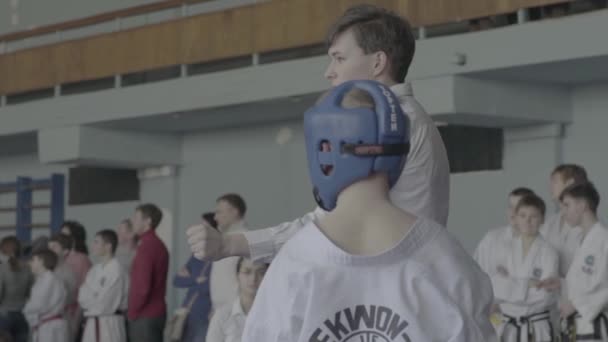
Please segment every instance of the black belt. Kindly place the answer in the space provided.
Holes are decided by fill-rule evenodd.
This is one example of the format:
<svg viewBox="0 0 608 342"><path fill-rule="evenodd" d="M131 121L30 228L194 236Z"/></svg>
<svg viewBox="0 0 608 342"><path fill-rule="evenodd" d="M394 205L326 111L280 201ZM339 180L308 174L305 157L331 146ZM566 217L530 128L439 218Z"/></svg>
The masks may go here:
<svg viewBox="0 0 608 342"><path fill-rule="evenodd" d="M571 336L566 336L565 342L569 342L582 341L597 340L602 338L602 331L601 326L603 322L604 327L604 331L608 337L608 318L604 312L601 312L593 321L593 333L589 334L576 334L576 318L582 318L580 314L576 313L567 318L567 329ZM575 340L571 341L572 334L575 336Z"/></svg>
<svg viewBox="0 0 608 342"><path fill-rule="evenodd" d="M550 331L551 335L551 341L554 340L552 323L551 325L549 310L533 314L526 316L514 317L503 313L503 317L506 318L506 325L510 325L514 326L517 330L517 342L521 342L521 330L524 325L527 325L527 332L529 341L533 339L534 334L534 330L533 323L541 321L548 321Z"/></svg>

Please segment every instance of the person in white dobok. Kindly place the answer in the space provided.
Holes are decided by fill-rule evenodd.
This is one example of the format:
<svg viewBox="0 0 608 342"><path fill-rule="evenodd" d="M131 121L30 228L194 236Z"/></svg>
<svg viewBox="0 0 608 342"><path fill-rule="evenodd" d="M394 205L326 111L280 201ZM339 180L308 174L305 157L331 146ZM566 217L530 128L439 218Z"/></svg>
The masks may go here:
<svg viewBox="0 0 608 342"><path fill-rule="evenodd" d="M545 213L545 204L541 198L533 194L523 197L516 206L513 222L518 232L508 244L508 248L501 248L496 250L496 258L498 265L491 275L495 296L495 300L499 303L503 318L497 332L501 341L518 342L549 342L556 341L550 318L550 311L555 306L558 298L557 294L538 287L541 280L557 276L559 259L557 252L539 235L539 229L543 221Z"/></svg>
<svg viewBox="0 0 608 342"><path fill-rule="evenodd" d="M401 108L410 121L410 151L406 165L399 180L389 193L392 203L403 210L446 226L449 212L450 170L446 149L439 132L432 119L414 97L411 83L404 82L415 52L415 37L408 21L395 13L374 5L356 5L346 10L327 33L329 64L324 75L333 87L350 80L375 80L388 86L397 95ZM269 262L291 237L314 220L320 219L327 213L318 206L315 210L293 221L280 224L276 226L239 233L223 234L199 224L189 228L187 232L190 249L197 258L215 260L235 255L249 257L256 261L261 260Z"/></svg>
<svg viewBox="0 0 608 342"><path fill-rule="evenodd" d="M84 283L80 289L78 301L83 310L86 321L83 335L82 342L125 342L127 337L125 326L125 316L128 299L128 276L120 263L114 256L118 241L117 234L112 230L102 230L96 234L93 244L93 253L97 256L99 261L88 273Z"/></svg>
<svg viewBox="0 0 608 342"><path fill-rule="evenodd" d="M507 215L509 224L505 226L493 229L487 232L480 241L474 253L474 258L482 269L482 270L488 274L494 273L498 265L497 255L503 255L496 251L501 251L511 246L512 239L520 233L515 227L513 223L515 216L515 210L520 199L526 196L534 195L533 190L523 187L518 187L511 191L508 196L508 204Z"/></svg>
<svg viewBox="0 0 608 342"><path fill-rule="evenodd" d="M203 337L204 342L241 342L243 330L245 326L246 317L250 311L263 278L268 268L268 264L256 262L240 257L237 263L235 276L238 280L238 295L233 302L217 309L212 318L209 327L206 337ZM198 342L201 340L197 340L193 342Z"/></svg>
<svg viewBox="0 0 608 342"><path fill-rule="evenodd" d="M343 82L304 115L304 126L310 174L318 204L329 211L322 219L309 222L278 252L266 275L247 320L242 342L387 341L449 341L490 342L497 339L489 319L493 291L489 279L444 227L434 221L405 212L389 200L389 188L401 173L407 152L407 129L396 134L389 123L393 120L396 128L406 118L395 104L398 100L387 87L372 81ZM390 127L390 133L378 127Z"/></svg>
<svg viewBox="0 0 608 342"><path fill-rule="evenodd" d="M57 265L58 259L55 253L46 249L40 249L32 253L30 262L30 266L35 278L35 282L31 292L30 297L22 311L30 327L32 342L65 342L69 340L68 328L66 320L64 318L67 294L65 287L62 281L53 271Z"/></svg>
<svg viewBox="0 0 608 342"><path fill-rule="evenodd" d="M507 211L508 225L490 230L483 236L474 252L473 257L484 272L489 275L494 274L499 264L497 257L505 254L507 250L511 248L512 241L520 232L514 227L515 209L520 199L528 195L535 195L531 189L523 187L519 187L512 190L508 196L508 204ZM502 321L500 311L500 307L496 302L492 307L491 322L497 329Z"/></svg>
<svg viewBox="0 0 608 342"><path fill-rule="evenodd" d="M570 226L582 227L583 239L582 243L575 253L571 266L568 272L562 293L565 293L565 297L560 304L560 312L563 322L564 333L562 341L587 341L604 342L608 341L608 229L597 219L597 210L600 200L600 196L592 183L587 182L578 184L574 184L565 189L561 195L563 217Z"/></svg>
<svg viewBox="0 0 608 342"><path fill-rule="evenodd" d="M65 316L68 326L69 337L68 342L75 341L77 328L79 320L77 316L77 294L78 290L77 279L77 274L66 262L66 258L69 254L73 244L73 240L71 236L61 233L53 236L49 239L48 248L56 254L58 259L54 272L63 283L66 289L67 297L66 296L67 306Z"/></svg>
<svg viewBox="0 0 608 342"><path fill-rule="evenodd" d="M544 238L558 251L560 259L560 264L559 271L560 277L564 278L568 271L570 264L575 253L582 240L582 231L580 227L570 227L564 219L562 214L559 210L555 213L547 217L540 231ZM559 205L559 199L562 192L569 185L588 181L586 170L582 166L574 164L563 164L556 167L551 174L550 180L552 200Z"/></svg>

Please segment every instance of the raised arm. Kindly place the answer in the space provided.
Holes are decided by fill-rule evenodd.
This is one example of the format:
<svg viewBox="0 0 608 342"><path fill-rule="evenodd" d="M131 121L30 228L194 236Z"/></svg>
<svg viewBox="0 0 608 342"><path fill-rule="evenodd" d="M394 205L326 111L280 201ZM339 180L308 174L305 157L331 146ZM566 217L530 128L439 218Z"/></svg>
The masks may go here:
<svg viewBox="0 0 608 342"><path fill-rule="evenodd" d="M311 221L320 218L324 213L323 209L318 208L313 211L293 221L283 223L276 226L240 233L222 234L212 228L202 225L196 225L191 227L187 230L188 242L192 252L197 259L214 260L221 259L232 256L241 256L248 257L256 261L268 261L272 260L281 247L298 231L305 225Z"/></svg>

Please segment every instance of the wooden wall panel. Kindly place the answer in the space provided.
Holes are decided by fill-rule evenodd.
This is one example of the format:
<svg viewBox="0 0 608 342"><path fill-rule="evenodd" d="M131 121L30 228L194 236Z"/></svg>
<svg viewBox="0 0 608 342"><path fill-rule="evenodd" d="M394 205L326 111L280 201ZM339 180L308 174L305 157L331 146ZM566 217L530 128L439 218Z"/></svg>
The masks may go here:
<svg viewBox="0 0 608 342"><path fill-rule="evenodd" d="M9 88L7 93L17 93L30 90L34 90L52 87L55 83L55 71L52 50L47 47L26 50L15 53L12 67L8 70Z"/></svg>
<svg viewBox="0 0 608 342"><path fill-rule="evenodd" d="M122 32L116 34L116 41L112 45L109 52L115 54L117 59L117 69L115 73L124 73L148 70L170 65L178 64L180 49L180 30L181 24L178 20L166 23L159 24Z"/></svg>
<svg viewBox="0 0 608 342"><path fill-rule="evenodd" d="M54 67L56 72L56 82L63 82L67 83L77 81L82 79L85 73L84 66L84 59L82 51L79 44L74 41L56 44L52 49L55 63Z"/></svg>
<svg viewBox="0 0 608 342"><path fill-rule="evenodd" d="M54 46L53 52L55 57L56 65L57 83L67 83L104 77L114 75L119 66L118 59L119 55L115 52L117 35L113 34L104 35L62 43Z"/></svg>
<svg viewBox="0 0 608 342"><path fill-rule="evenodd" d="M0 94L5 94L10 93L11 85L12 84L10 72L14 67L15 53L5 54L0 55Z"/></svg>
<svg viewBox="0 0 608 342"><path fill-rule="evenodd" d="M253 50L253 35L254 29L252 18L252 12L255 6L248 6L231 10L206 14L183 20L181 27L180 42L181 40L181 57L179 60L183 63L192 63L209 61L251 54Z"/></svg>
<svg viewBox="0 0 608 342"><path fill-rule="evenodd" d="M74 61L77 66L81 66L80 75L75 74L74 76L64 80L69 81L88 80L115 75L119 67L121 54L117 51L117 41L119 36L115 34L108 34L79 41L75 50L78 52L74 54L82 59Z"/></svg>
<svg viewBox="0 0 608 342"><path fill-rule="evenodd" d="M27 30L0 35L0 41L14 41L48 34L100 24L120 18L122 19L156 12L169 9L181 7L184 4L193 4L212 1L214 0L159 0L154 2L146 4L124 8L117 10L94 15L54 24L47 25Z"/></svg>
<svg viewBox="0 0 608 342"><path fill-rule="evenodd" d="M289 1L273 1L259 5L254 14L255 28L255 44L256 52L279 50L316 44L324 42L326 34L331 24L348 8L356 4L365 3L371 3L392 9L396 9L397 0L377 0L373 1L355 0L335 0L331 1L321 0L291 0Z"/></svg>
<svg viewBox="0 0 608 342"><path fill-rule="evenodd" d="M516 11L521 8L526 8L552 4L564 3L572 0L495 0L491 1L465 0L458 1L452 0L399 0L397 4L397 11L409 19L413 26L428 26L465 20L494 15L503 14Z"/></svg>
<svg viewBox="0 0 608 342"><path fill-rule="evenodd" d="M409 19L413 26L426 26L512 12L522 8L567 2L566 0L398 0L274 0L257 4L210 13L124 31L102 35L0 55L0 95L49 87L58 84L98 78L180 64L203 62L309 45L323 42L328 26L349 7L358 3L372 3L396 10Z"/></svg>

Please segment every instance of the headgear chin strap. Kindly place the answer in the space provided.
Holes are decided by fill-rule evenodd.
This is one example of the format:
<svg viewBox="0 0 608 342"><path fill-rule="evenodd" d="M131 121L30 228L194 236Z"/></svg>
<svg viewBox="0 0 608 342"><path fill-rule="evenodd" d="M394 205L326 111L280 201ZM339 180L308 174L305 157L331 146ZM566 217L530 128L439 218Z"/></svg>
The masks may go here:
<svg viewBox="0 0 608 342"><path fill-rule="evenodd" d="M409 121L402 111L398 99L387 86L375 81L348 81L331 90L328 95L304 114L304 125L309 171L314 190L315 199L320 207L328 211L334 210L339 193L350 185L375 173L382 172L387 173L390 188L396 183L404 166L409 150ZM341 106L342 101L347 94L355 88L365 91L373 98L375 105L373 109L362 107L348 109Z"/></svg>

